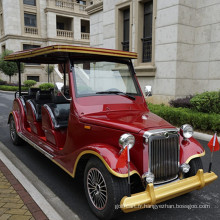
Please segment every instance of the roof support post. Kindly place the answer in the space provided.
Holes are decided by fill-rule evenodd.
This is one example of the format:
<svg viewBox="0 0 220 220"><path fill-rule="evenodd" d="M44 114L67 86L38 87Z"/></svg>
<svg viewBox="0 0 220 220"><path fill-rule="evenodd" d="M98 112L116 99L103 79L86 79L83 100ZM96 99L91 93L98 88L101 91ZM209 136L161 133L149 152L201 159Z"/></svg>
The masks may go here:
<svg viewBox="0 0 220 220"><path fill-rule="evenodd" d="M21 96L21 68L20 63L21 62L17 61L17 65L19 78L19 96Z"/></svg>
<svg viewBox="0 0 220 220"><path fill-rule="evenodd" d="M64 71L63 69L64 75L64 93L65 95L66 87L66 62L64 62Z"/></svg>

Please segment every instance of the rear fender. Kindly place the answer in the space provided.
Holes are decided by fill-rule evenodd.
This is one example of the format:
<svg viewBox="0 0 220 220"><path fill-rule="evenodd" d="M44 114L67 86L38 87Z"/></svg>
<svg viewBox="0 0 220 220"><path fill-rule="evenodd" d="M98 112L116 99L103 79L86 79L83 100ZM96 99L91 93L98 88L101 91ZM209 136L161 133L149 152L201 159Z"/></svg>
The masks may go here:
<svg viewBox="0 0 220 220"><path fill-rule="evenodd" d="M10 122L10 118L13 117L15 122L17 132L21 132L22 126L24 127L27 122L26 119L25 110L24 112L24 107L21 100L18 98L16 98L13 102L13 106L12 111L9 115L8 119L8 123Z"/></svg>
<svg viewBox="0 0 220 220"><path fill-rule="evenodd" d="M10 122L11 117L15 118L14 119L16 130L17 132L21 132L21 128L20 123L18 112L14 111L13 111L9 114L8 121L8 125Z"/></svg>

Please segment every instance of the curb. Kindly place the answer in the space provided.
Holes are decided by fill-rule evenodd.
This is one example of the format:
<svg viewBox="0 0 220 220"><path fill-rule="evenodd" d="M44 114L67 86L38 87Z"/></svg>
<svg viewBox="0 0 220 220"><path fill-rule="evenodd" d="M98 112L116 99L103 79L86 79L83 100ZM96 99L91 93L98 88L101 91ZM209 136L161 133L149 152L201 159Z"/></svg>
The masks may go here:
<svg viewBox="0 0 220 220"><path fill-rule="evenodd" d="M76 213L72 212L52 191L31 172L11 151L7 149L7 148L0 140L0 157L2 161L15 177L21 184L30 195L36 203L48 218L48 219L53 220L80 220Z"/></svg>
<svg viewBox="0 0 220 220"><path fill-rule="evenodd" d="M212 138L214 134L213 132L213 135L205 134L206 133L197 132L195 131L193 136L194 138L202 140L207 141L209 142ZM218 138L218 142L220 142L220 137L216 137Z"/></svg>
<svg viewBox="0 0 220 220"><path fill-rule="evenodd" d="M0 90L1 93L6 93L13 94L17 91L10 91Z"/></svg>

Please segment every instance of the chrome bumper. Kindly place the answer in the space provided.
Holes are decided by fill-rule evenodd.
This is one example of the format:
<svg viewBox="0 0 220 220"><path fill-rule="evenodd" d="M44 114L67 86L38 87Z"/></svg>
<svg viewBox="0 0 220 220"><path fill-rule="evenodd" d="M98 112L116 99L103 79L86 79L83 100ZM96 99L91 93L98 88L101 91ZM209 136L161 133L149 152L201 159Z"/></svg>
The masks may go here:
<svg viewBox="0 0 220 220"><path fill-rule="evenodd" d="M192 191L200 189L209 184L218 178L218 177L214 172L208 173L204 173L202 169L200 169L195 176L184 179L154 188L153 184L148 184L147 189L143 192L132 194L131 197L126 197L128 196L123 197L120 203L120 207L124 213L135 211L141 209L142 209L147 206L153 205L173 198Z"/></svg>

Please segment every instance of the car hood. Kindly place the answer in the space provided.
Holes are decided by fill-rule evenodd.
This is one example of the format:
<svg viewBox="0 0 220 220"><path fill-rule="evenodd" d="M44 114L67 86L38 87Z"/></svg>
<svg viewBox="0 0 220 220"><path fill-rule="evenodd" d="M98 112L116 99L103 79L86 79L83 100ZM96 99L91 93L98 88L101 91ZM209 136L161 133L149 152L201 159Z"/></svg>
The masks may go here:
<svg viewBox="0 0 220 220"><path fill-rule="evenodd" d="M113 111L109 112L106 112L89 114L82 117L81 117L80 121L84 123L92 124L101 126L111 128L127 131L127 132L138 133L142 130L148 130L166 128L174 128L173 126L163 119L156 115L150 112L136 111Z"/></svg>

